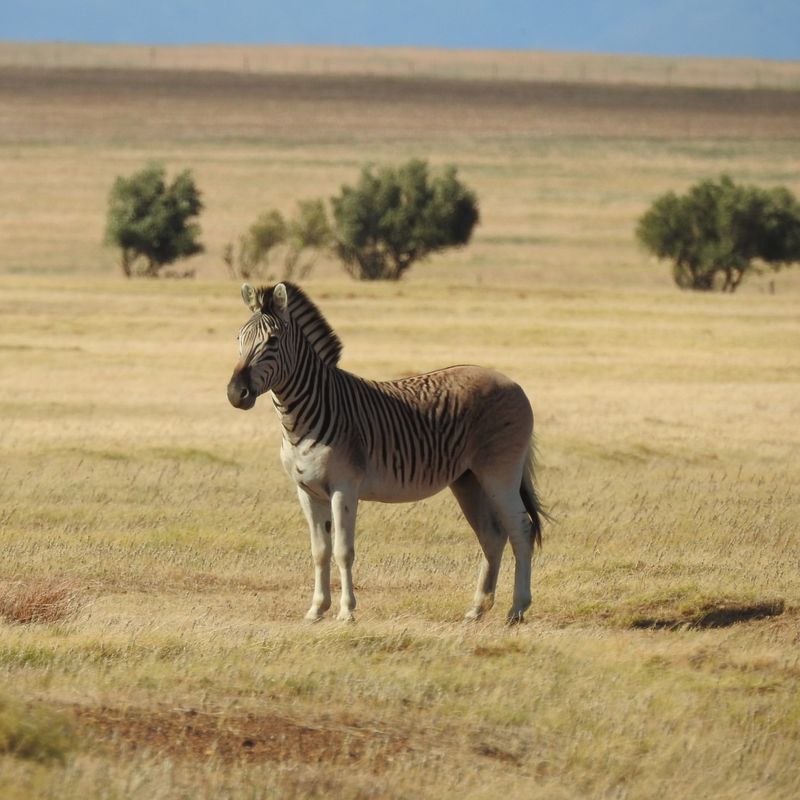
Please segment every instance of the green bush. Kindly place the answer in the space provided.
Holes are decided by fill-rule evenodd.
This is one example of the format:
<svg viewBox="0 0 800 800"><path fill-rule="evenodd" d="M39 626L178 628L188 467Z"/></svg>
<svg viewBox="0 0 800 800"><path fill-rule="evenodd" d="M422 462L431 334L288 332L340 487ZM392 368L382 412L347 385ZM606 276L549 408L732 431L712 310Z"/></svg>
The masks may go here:
<svg viewBox="0 0 800 800"><path fill-rule="evenodd" d="M227 245L223 253L223 258L232 277L246 279L257 277L265 277L264 272L269 262L270 256L276 248L284 243L287 237L287 224L278 210L271 210L260 215L244 234L239 238L238 249L231 243Z"/></svg>
<svg viewBox="0 0 800 800"><path fill-rule="evenodd" d="M678 287L706 291L717 289L734 292L747 273L758 269L760 264L766 264L775 269L800 260L800 205L790 192L781 186L768 190L753 186L736 184L724 174L718 181L708 180L698 183L681 196L670 192L659 197L639 221L636 233L640 242L660 259L670 259L673 263L673 277Z"/></svg>
<svg viewBox="0 0 800 800"><path fill-rule="evenodd" d="M110 192L105 241L121 249L121 266L125 275L143 274L154 278L164 266L202 251L203 247L198 240L200 228L192 219L198 216L203 207L198 190L189 170L182 171L168 186L164 166L153 163L128 178L117 177Z"/></svg>
<svg viewBox="0 0 800 800"><path fill-rule="evenodd" d="M262 214L239 240L238 248L232 243L225 248L223 258L232 277L244 279L267 277L267 270L275 259L273 254L280 252L283 257L282 279L304 278L308 276L314 264L314 254L326 250L331 244L331 233L322 199L299 201L297 215L287 221L279 211L273 209Z"/></svg>
<svg viewBox="0 0 800 800"><path fill-rule="evenodd" d="M289 221L287 235L289 246L285 261L284 278L289 279L296 277L302 280L309 275L314 264L315 254L326 251L331 246L333 239L324 204L322 199L299 201L297 216Z"/></svg>
<svg viewBox="0 0 800 800"><path fill-rule="evenodd" d="M343 186L339 196L332 198L334 224L335 250L348 272L358 279L367 280L385 279L397 280L416 262L437 251L467 243L479 218L476 195L458 180L455 167L449 166L439 175L431 176L426 162L414 159L397 168L385 167L375 171L370 167L365 167L356 186Z"/></svg>

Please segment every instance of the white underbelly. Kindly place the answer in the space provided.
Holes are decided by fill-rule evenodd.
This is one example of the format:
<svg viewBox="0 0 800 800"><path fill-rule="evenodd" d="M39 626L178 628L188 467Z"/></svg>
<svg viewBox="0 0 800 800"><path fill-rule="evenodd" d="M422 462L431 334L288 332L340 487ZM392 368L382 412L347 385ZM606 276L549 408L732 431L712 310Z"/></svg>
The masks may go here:
<svg viewBox="0 0 800 800"><path fill-rule="evenodd" d="M364 500L391 503L411 502L421 500L436 494L446 488L447 483L443 482L434 485L404 484L389 480L384 481L380 480L380 476L366 476L359 487L359 497Z"/></svg>

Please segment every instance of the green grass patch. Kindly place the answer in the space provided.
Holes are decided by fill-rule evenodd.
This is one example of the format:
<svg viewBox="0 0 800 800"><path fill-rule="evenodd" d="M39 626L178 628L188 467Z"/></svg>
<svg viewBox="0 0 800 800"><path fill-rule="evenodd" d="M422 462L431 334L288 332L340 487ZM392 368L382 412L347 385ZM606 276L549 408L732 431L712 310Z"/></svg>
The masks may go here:
<svg viewBox="0 0 800 800"><path fill-rule="evenodd" d="M0 692L0 753L39 762L63 761L72 747L71 727L64 716L43 705L15 701Z"/></svg>

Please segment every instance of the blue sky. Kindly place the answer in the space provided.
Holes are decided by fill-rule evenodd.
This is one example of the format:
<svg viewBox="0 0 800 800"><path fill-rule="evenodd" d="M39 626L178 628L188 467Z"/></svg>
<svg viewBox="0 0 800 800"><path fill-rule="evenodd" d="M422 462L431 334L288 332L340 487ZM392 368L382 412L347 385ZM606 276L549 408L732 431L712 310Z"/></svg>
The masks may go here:
<svg viewBox="0 0 800 800"><path fill-rule="evenodd" d="M363 0L109 0L0 0L0 39L22 41L60 41L163 44L212 43L271 44L325 44L340 45L555 50L668 55L736 56L800 60L800 0L545 0L389 0L382 2Z"/></svg>

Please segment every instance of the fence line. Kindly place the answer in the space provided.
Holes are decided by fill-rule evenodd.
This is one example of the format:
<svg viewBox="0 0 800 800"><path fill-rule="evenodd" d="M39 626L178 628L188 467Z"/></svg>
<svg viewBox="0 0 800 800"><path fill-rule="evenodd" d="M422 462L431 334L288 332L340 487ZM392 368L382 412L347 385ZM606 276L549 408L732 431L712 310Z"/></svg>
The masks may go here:
<svg viewBox="0 0 800 800"><path fill-rule="evenodd" d="M800 61L647 57L512 51L453 51L400 48L363 48L252 46L182 46L84 45L64 43L22 43L0 42L0 67L24 66L74 68L108 68L209 70L258 74L367 75L394 77L425 77L474 80L507 80L579 83L624 83L659 86L800 89Z"/></svg>

